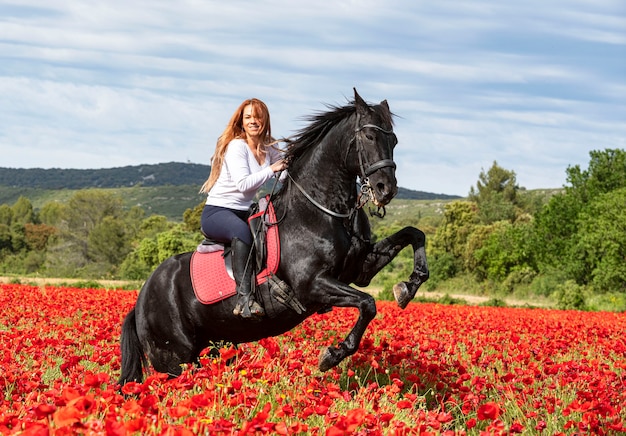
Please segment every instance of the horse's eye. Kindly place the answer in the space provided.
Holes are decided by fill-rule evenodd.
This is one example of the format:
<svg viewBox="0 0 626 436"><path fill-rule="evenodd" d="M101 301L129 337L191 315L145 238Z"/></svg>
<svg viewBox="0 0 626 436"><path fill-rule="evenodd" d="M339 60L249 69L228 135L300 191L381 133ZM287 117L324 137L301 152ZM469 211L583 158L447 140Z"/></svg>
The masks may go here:
<svg viewBox="0 0 626 436"><path fill-rule="evenodd" d="M366 134L365 137L366 135L367 140L372 141L374 141L375 137L374 139L374 136L370 134Z"/></svg>

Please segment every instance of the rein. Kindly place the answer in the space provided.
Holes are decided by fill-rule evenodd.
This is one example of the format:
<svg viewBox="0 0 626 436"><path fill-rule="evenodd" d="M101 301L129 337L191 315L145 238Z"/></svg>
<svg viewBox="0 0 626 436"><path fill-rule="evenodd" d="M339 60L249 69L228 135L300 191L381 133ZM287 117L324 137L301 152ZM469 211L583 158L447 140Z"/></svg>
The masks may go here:
<svg viewBox="0 0 626 436"><path fill-rule="evenodd" d="M338 213L331 210L322 205L314 199L294 180L289 172L286 173L291 181L306 198L314 205L319 209L328 214L334 217L339 218L349 218L357 208L356 207L348 213L344 214Z"/></svg>

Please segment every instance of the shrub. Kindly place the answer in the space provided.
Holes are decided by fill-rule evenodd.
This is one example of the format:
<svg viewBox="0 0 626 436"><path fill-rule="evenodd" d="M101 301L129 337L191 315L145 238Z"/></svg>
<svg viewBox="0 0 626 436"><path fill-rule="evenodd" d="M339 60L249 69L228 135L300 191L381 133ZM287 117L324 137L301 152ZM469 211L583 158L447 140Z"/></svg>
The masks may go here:
<svg viewBox="0 0 626 436"><path fill-rule="evenodd" d="M582 310L586 309L585 298L584 294L585 288L577 284L572 280L568 280L559 286L558 285L554 295L557 306L557 308L564 310Z"/></svg>

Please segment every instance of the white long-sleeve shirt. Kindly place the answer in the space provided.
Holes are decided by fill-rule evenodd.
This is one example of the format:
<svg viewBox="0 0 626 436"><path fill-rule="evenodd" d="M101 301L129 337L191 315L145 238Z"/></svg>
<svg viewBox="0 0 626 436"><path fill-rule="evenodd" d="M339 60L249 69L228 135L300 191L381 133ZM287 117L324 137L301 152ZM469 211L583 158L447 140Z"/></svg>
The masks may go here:
<svg viewBox="0 0 626 436"><path fill-rule="evenodd" d="M219 177L214 185L208 193L206 204L240 210L247 210L252 203L259 188L275 174L269 165L283 158L283 153L273 147L268 147L264 162L260 165L244 139L233 139L228 145Z"/></svg>

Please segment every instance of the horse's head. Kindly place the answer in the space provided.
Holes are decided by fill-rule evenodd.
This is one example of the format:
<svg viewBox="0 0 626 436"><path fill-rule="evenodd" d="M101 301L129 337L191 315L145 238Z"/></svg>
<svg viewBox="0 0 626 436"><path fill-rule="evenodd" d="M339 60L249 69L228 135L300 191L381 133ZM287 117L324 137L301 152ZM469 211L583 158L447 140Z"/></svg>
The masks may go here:
<svg viewBox="0 0 626 436"><path fill-rule="evenodd" d="M356 116L355 135L356 151L358 155L358 170L362 185L362 189L368 190L374 204L380 208L389 203L396 196L398 189L395 174L396 165L393 159L393 151L397 141L393 128L392 114L385 99L379 105L371 106L364 101L354 88Z"/></svg>

